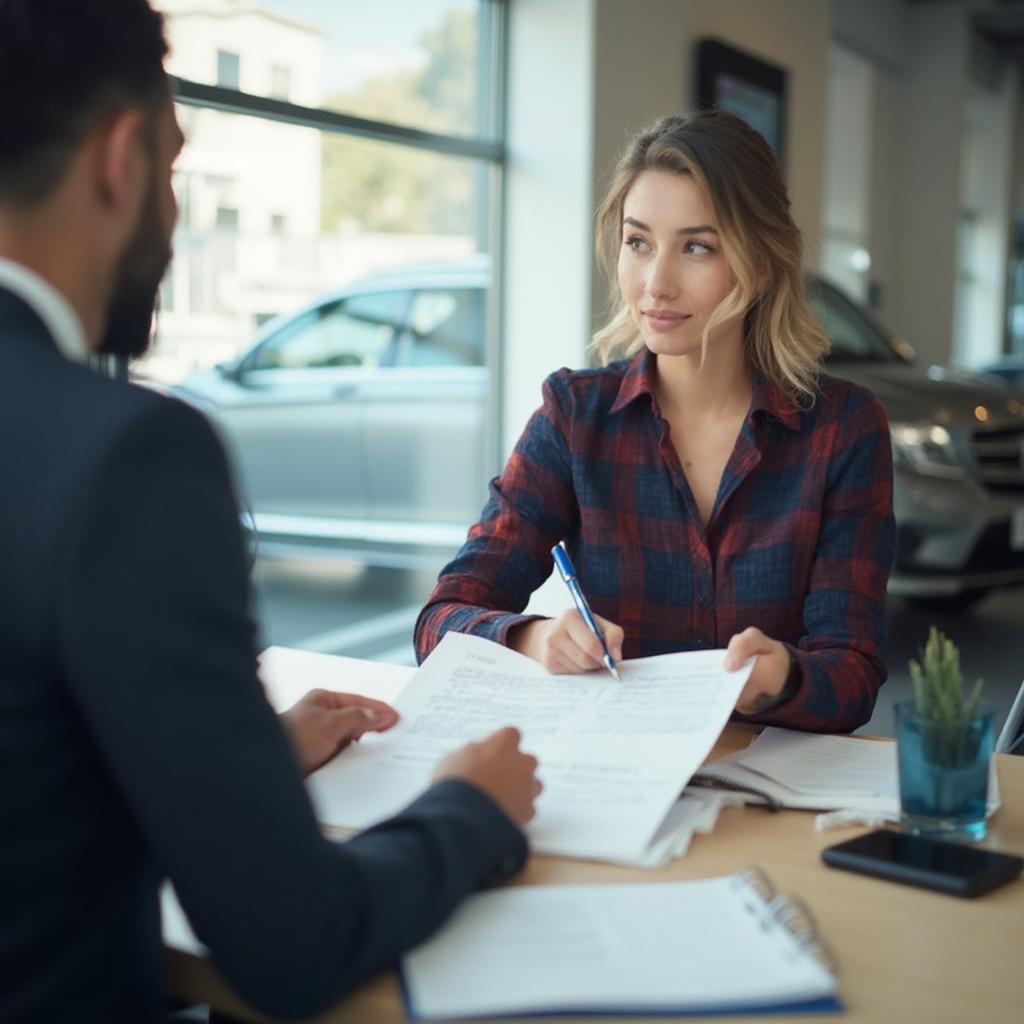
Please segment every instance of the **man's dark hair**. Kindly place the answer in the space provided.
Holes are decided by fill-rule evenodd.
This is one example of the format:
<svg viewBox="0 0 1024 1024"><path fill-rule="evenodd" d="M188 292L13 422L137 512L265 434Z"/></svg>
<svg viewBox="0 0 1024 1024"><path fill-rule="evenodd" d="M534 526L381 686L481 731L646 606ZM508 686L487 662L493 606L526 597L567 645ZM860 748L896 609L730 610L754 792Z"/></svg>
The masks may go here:
<svg viewBox="0 0 1024 1024"><path fill-rule="evenodd" d="M162 15L154 11L147 0L0 0L0 202L34 203L45 198L59 184L78 145L103 116L115 110L141 106L155 112L168 95L163 60L167 52Z"/></svg>

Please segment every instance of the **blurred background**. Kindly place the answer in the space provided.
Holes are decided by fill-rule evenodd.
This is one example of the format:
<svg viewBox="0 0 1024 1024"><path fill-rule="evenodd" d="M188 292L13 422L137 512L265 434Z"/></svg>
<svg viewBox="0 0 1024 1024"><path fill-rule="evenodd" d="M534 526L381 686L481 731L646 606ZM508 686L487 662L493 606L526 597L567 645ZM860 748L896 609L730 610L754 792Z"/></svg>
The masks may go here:
<svg viewBox="0 0 1024 1024"><path fill-rule="evenodd" d="M1024 296L1024 3L1010 0L500 0L155 0L167 16L180 118L187 140L174 176L180 210L173 263L161 290L155 347L132 371L144 383L180 395L212 416L232 454L252 547L262 642L412 664L412 625L439 569L458 547L554 368L585 366L590 333L607 312L608 288L595 269L592 214L619 151L633 131L660 115L714 102L746 116L777 148L805 242L808 286L836 349L828 371L869 383L885 404L893 428L899 543L889 605L891 677L867 732L892 735L891 704L907 689L907 663L936 622L959 644L967 677L982 676L1003 717L1024 673ZM565 606L564 594L547 587L535 599L539 611Z"/></svg>

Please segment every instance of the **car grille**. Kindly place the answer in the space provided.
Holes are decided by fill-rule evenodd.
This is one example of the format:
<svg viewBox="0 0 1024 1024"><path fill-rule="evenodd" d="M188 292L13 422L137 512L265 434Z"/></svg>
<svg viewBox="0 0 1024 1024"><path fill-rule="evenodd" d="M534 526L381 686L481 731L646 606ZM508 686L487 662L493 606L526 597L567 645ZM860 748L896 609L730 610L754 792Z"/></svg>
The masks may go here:
<svg viewBox="0 0 1024 1024"><path fill-rule="evenodd" d="M1010 527L1008 522L990 524L982 533L963 569L964 573L998 572L1024 568L1024 551L1012 549L1010 545Z"/></svg>
<svg viewBox="0 0 1024 1024"><path fill-rule="evenodd" d="M1010 428L976 432L973 437L974 451L982 484L990 491L1011 494L1024 494L1024 426L1015 426Z"/></svg>

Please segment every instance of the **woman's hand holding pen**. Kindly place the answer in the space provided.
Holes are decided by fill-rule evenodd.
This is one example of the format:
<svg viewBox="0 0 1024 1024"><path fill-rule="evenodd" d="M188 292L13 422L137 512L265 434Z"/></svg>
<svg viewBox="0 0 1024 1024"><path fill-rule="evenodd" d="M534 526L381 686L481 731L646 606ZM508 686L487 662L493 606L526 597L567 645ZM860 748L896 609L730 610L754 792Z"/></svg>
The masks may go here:
<svg viewBox="0 0 1024 1024"><path fill-rule="evenodd" d="M535 659L551 672L557 674L576 674L603 668L603 653L600 642L587 625L577 610L572 607L553 619L537 619L517 626L509 633L507 644L511 649ZM610 621L594 615L604 634L609 652L616 663L622 658L623 629Z"/></svg>
<svg viewBox="0 0 1024 1024"><path fill-rule="evenodd" d="M736 710L742 714L753 714L765 711L779 703L789 695L786 691L793 663L792 655L784 644L771 638L755 627L749 627L731 638L728 645L724 668L729 671L736 670L752 656L758 656L754 667L736 703Z"/></svg>

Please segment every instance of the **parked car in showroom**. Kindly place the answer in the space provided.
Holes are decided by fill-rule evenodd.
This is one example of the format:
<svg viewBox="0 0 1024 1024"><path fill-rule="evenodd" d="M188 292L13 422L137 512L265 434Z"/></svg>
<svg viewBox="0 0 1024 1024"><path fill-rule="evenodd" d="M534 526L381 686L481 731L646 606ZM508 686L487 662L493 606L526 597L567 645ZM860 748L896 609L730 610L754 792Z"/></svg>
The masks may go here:
<svg viewBox="0 0 1024 1024"><path fill-rule="evenodd" d="M978 368L977 373L991 375L1001 380L1018 391L1024 392L1024 355L1018 354L1014 355L1006 355L995 361L985 364Z"/></svg>
<svg viewBox="0 0 1024 1024"><path fill-rule="evenodd" d="M486 496L485 443L489 391L484 346L488 263L480 259L459 264L412 267L379 274L315 300L298 312L270 321L236 360L190 376L177 392L212 416L234 455L241 489L262 550L318 548L379 565L435 564L461 544L467 526L477 518ZM916 367L907 346L894 340L867 312L826 281L811 280L808 287L812 304L833 342L827 371L869 387L886 407L893 438L897 551L889 589L920 605L950 609L966 607L996 587L1024 583L1024 405L1011 390L980 377L941 368Z"/></svg>
<svg viewBox="0 0 1024 1024"><path fill-rule="evenodd" d="M881 401L889 417L894 459L894 503L898 546L888 589L925 608L952 610L968 607L993 589L1024 583L1024 403L1013 391L982 376L937 366L917 367L908 346L893 338L870 314L829 283L817 279L808 286L811 303L832 341L827 371L868 387Z"/></svg>

